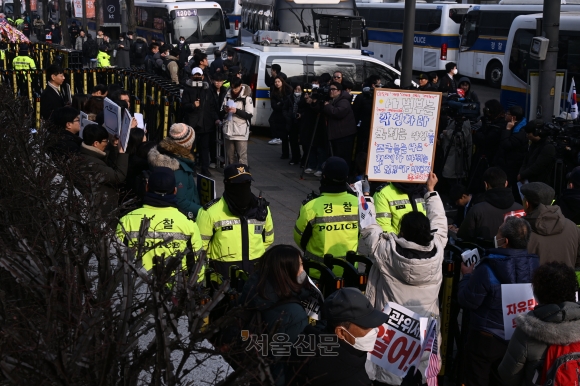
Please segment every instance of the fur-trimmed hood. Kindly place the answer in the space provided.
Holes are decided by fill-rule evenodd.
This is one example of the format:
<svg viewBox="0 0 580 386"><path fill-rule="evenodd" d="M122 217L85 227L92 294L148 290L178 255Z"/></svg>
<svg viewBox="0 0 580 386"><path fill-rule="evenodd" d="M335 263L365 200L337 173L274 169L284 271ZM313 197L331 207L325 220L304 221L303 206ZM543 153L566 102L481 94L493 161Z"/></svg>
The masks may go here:
<svg viewBox="0 0 580 386"><path fill-rule="evenodd" d="M176 144L172 140L165 139L160 142L158 146L151 149L148 154L147 158L149 163L152 167L167 167L175 171L180 169L181 164L176 157L193 162L194 158L188 149L185 148Z"/></svg>
<svg viewBox="0 0 580 386"><path fill-rule="evenodd" d="M147 40L145 38L138 36L134 38L134 41L141 40L146 43L147 43Z"/></svg>
<svg viewBox="0 0 580 386"><path fill-rule="evenodd" d="M532 311L527 314L521 314L516 317L516 322L518 327L529 336L548 344L565 345L580 341L580 305L573 302L567 302L559 304L550 304L537 306L534 311Z"/></svg>
<svg viewBox="0 0 580 386"><path fill-rule="evenodd" d="M252 91L250 87L248 85L244 84L242 84L242 88L240 92L240 93L236 99L239 99L247 97L252 95ZM231 92L231 88L229 88L227 92L226 97L227 99L231 99L232 97Z"/></svg>

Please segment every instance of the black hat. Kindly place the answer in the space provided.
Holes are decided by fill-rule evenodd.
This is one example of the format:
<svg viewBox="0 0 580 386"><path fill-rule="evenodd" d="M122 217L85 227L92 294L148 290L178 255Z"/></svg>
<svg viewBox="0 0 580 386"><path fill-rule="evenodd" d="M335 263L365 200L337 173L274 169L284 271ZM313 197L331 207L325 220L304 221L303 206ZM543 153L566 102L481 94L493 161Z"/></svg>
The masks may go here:
<svg viewBox="0 0 580 386"><path fill-rule="evenodd" d="M520 189L521 194L526 198L526 200L535 205L542 204L547 205L551 205L555 195L555 192L553 188L546 184L541 182L533 182L526 184L522 185Z"/></svg>
<svg viewBox="0 0 580 386"><path fill-rule="evenodd" d="M339 157L335 156L328 158L323 167L322 174L326 180L331 180L334 182L344 182L347 180L349 168L345 160Z"/></svg>
<svg viewBox="0 0 580 386"><path fill-rule="evenodd" d="M229 68L229 72L232 74L236 74L238 73L240 69L239 70L239 66L233 66Z"/></svg>
<svg viewBox="0 0 580 386"><path fill-rule="evenodd" d="M231 164L227 166L224 170L224 181L231 183L241 183L249 181L253 181L253 179L248 166L244 164L239 163L237 164Z"/></svg>
<svg viewBox="0 0 580 386"><path fill-rule="evenodd" d="M176 186L175 176L173 170L167 167L154 167L149 177L148 182L148 191L157 194L162 195L169 194L173 194Z"/></svg>
<svg viewBox="0 0 580 386"><path fill-rule="evenodd" d="M342 322L351 322L363 328L373 328L378 327L387 321L388 317L385 313L375 309L370 302L361 291L356 288L346 287L338 290L331 294L324 302L323 306L322 317L329 321L330 323L335 324Z"/></svg>
<svg viewBox="0 0 580 386"><path fill-rule="evenodd" d="M215 81L224 81L228 78L221 72L217 72L213 75L212 76L212 80Z"/></svg>
<svg viewBox="0 0 580 386"><path fill-rule="evenodd" d="M429 81L431 80L428 74L424 73L421 73L418 77L419 80L424 79Z"/></svg>
<svg viewBox="0 0 580 386"><path fill-rule="evenodd" d="M566 176L568 182L573 184L575 189L576 188L580 188L580 166L574 168L571 172L569 172Z"/></svg>

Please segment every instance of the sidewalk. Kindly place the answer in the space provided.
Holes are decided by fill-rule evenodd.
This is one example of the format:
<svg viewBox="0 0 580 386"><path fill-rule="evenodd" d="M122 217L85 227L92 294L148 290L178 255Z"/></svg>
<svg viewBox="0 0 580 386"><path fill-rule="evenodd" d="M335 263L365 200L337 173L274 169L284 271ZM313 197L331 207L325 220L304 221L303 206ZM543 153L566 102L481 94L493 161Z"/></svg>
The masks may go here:
<svg viewBox="0 0 580 386"><path fill-rule="evenodd" d="M270 208L274 222L275 244L286 244L295 245L293 238L293 230L302 202L312 190L319 194L320 178L311 174L304 174L304 180L300 180L300 174L303 170L297 165L289 165L287 160L280 159L281 153L281 145L271 145L267 143L271 138L251 134L248 144L248 161L252 175L255 180L252 184L252 191L256 196L262 191L262 195L270 204ZM216 182L216 191L217 197L221 197L224 188L222 170L218 169L212 169L213 178Z"/></svg>

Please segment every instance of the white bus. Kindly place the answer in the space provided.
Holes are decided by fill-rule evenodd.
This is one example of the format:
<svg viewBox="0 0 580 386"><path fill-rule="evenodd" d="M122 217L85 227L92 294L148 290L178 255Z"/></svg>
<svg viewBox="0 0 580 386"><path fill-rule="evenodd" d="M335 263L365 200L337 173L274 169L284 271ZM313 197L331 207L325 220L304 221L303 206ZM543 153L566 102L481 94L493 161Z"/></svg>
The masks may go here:
<svg viewBox="0 0 580 386"><path fill-rule="evenodd" d="M422 71L436 71L445 69L445 64L449 62L456 62L459 45L459 30L462 19L470 5L451 2L437 2L435 3L422 3L416 4L413 62L413 70ZM398 3L386 3L366 2L356 2L359 15L365 18L369 42L368 50L374 53L374 57L400 70L402 63L402 47L404 16L404 2Z"/></svg>
<svg viewBox="0 0 580 386"><path fill-rule="evenodd" d="M238 33L241 26L241 21L242 7L241 0L216 0L229 20L229 27L226 31L226 35L228 40L230 44L235 44L237 39Z"/></svg>
<svg viewBox="0 0 580 386"><path fill-rule="evenodd" d="M515 104L521 106L526 110L526 102L528 71L539 69L539 62L529 57L530 42L536 36L536 29L537 19L542 19L542 14L520 15L513 22L508 37L505 50L504 63L508 63L508 67L502 79L500 100L505 109ZM580 12L561 12L560 23L557 69L567 69L567 82L562 89L565 94L569 90L572 77L580 80Z"/></svg>
<svg viewBox="0 0 580 386"><path fill-rule="evenodd" d="M510 27L513 21L517 16L536 13L543 11L543 5L539 4L533 5L505 5L477 5L470 8L462 22L460 31L461 35L458 68L461 74L476 79L485 79L489 85L496 88L500 88L504 67L503 59ZM564 5L560 5L562 11L580 11L580 5Z"/></svg>

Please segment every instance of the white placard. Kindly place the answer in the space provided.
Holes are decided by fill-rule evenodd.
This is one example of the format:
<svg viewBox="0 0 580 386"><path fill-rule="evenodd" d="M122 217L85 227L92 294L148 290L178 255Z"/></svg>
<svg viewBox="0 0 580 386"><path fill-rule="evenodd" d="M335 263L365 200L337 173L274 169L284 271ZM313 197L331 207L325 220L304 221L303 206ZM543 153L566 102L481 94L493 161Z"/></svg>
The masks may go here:
<svg viewBox="0 0 580 386"><path fill-rule="evenodd" d="M462 256L463 261L466 266L469 267L472 265L477 264L480 260L480 258L479 253L477 248L463 252L461 256Z"/></svg>
<svg viewBox="0 0 580 386"><path fill-rule="evenodd" d="M389 317L387 322L380 326L374 350L368 354L367 359L386 370L392 374L400 377L404 377L410 368L417 365L425 348L424 346L425 336L429 322L429 318L423 317L402 306L395 303L389 302L385 307L384 311Z"/></svg>
<svg viewBox="0 0 580 386"><path fill-rule="evenodd" d="M74 17L78 18L82 18L83 16L83 10L82 12L83 6L83 0L73 0L74 10Z"/></svg>
<svg viewBox="0 0 580 386"><path fill-rule="evenodd" d="M366 173L369 181L414 182L426 182L433 167L442 93L434 92L407 91L384 89L375 89Z"/></svg>
<svg viewBox="0 0 580 386"><path fill-rule="evenodd" d="M116 104L108 98L104 98L104 126L111 135L119 136L119 130L120 132L122 118L121 107Z"/></svg>
<svg viewBox="0 0 580 386"><path fill-rule="evenodd" d="M524 284L501 284L502 300L502 307L504 327L505 340L510 340L515 330L516 326L515 318L519 314L533 310L537 304L533 292L531 283Z"/></svg>
<svg viewBox="0 0 580 386"><path fill-rule="evenodd" d="M144 130L146 129L144 122L144 118L143 114L139 113L134 113L134 117L137 121L137 127Z"/></svg>
<svg viewBox="0 0 580 386"><path fill-rule="evenodd" d="M119 137L122 149L126 152L129 140L132 120L132 117L128 110L125 110L125 114L124 114Z"/></svg>
<svg viewBox="0 0 580 386"><path fill-rule="evenodd" d="M83 134L85 127L89 126L87 125L97 124L96 122L86 119L81 119L80 123L80 127L79 136L82 140L83 136Z"/></svg>
<svg viewBox="0 0 580 386"><path fill-rule="evenodd" d="M310 285L314 290L312 294L306 299L302 301L302 305L308 316L309 317L315 320L320 320L320 308L324 301L324 297L318 288L309 276L307 276Z"/></svg>

